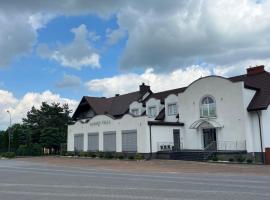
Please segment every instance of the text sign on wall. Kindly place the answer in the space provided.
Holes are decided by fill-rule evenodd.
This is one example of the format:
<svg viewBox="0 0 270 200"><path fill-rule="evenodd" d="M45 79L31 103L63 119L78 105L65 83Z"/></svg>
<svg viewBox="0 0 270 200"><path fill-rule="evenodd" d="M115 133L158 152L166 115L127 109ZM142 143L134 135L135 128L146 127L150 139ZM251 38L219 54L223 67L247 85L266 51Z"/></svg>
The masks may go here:
<svg viewBox="0 0 270 200"><path fill-rule="evenodd" d="M111 124L110 120L101 120L103 121L90 122L90 126L94 126L107 125Z"/></svg>

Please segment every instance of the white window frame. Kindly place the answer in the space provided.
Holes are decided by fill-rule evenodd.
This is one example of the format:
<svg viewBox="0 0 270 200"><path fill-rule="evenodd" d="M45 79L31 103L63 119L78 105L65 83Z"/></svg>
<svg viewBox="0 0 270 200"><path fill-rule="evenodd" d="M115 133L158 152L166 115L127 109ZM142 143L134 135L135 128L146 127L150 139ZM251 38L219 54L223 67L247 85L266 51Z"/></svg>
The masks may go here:
<svg viewBox="0 0 270 200"><path fill-rule="evenodd" d="M200 102L200 117L203 118L207 118L216 117L216 102L214 97L210 95L207 95L203 97ZM207 97L212 99L214 103L203 104L203 101L206 97L207 99ZM214 109L214 113L212 115L211 113L211 109ZM207 111L207 114L205 115L204 111Z"/></svg>
<svg viewBox="0 0 270 200"><path fill-rule="evenodd" d="M139 116L139 109L137 108L133 108L132 110L131 108L131 113L135 116Z"/></svg>
<svg viewBox="0 0 270 200"><path fill-rule="evenodd" d="M148 117L153 118L157 116L157 107L155 106L149 106L148 109ZM155 110L154 112L152 111Z"/></svg>
<svg viewBox="0 0 270 200"><path fill-rule="evenodd" d="M177 115L178 113L177 103L169 103L167 106L168 112L168 116ZM171 107L175 109L170 109Z"/></svg>

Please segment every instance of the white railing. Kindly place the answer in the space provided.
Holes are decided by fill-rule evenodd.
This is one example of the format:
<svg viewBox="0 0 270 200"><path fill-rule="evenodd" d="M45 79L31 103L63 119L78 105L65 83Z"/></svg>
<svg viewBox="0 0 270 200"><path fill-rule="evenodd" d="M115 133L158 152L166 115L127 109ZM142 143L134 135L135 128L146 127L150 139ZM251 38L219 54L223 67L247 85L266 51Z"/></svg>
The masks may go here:
<svg viewBox="0 0 270 200"><path fill-rule="evenodd" d="M160 151L177 151L183 149L183 144L184 143L180 142L180 146L177 148L174 147L174 143L172 142L158 142L157 145L157 150Z"/></svg>
<svg viewBox="0 0 270 200"><path fill-rule="evenodd" d="M246 150L246 141L244 140L242 141L218 141L216 142L217 146L217 150L225 151L238 150L236 151L242 150Z"/></svg>

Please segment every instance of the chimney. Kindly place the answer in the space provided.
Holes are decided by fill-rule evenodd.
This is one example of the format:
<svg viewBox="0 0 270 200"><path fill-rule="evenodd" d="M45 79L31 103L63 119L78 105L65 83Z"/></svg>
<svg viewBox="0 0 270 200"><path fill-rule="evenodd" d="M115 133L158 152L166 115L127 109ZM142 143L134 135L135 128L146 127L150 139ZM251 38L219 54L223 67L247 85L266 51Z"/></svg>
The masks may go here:
<svg viewBox="0 0 270 200"><path fill-rule="evenodd" d="M140 94L144 95L146 93L149 91L150 91L150 86L145 85L145 83L142 83L140 86Z"/></svg>
<svg viewBox="0 0 270 200"><path fill-rule="evenodd" d="M259 73L265 72L264 67L264 65L261 65L259 66L247 68L247 73L248 77L250 75L260 74Z"/></svg>
<svg viewBox="0 0 270 200"><path fill-rule="evenodd" d="M116 97L120 96L120 94L115 94L115 98Z"/></svg>

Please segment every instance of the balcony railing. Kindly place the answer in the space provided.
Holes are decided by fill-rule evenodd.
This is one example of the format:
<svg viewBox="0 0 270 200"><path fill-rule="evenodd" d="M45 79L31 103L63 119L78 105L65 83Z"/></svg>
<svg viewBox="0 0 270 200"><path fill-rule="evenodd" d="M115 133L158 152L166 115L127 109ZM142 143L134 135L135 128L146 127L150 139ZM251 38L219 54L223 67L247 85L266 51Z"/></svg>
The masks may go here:
<svg viewBox="0 0 270 200"><path fill-rule="evenodd" d="M246 141L244 140L242 141L214 141L209 145L205 148L201 150L208 151L245 151L246 149ZM157 150L160 151L177 151L184 150L183 145L183 144L181 141L179 147L175 147L173 142L158 142L157 145ZM191 149L184 149L187 150L193 150Z"/></svg>

